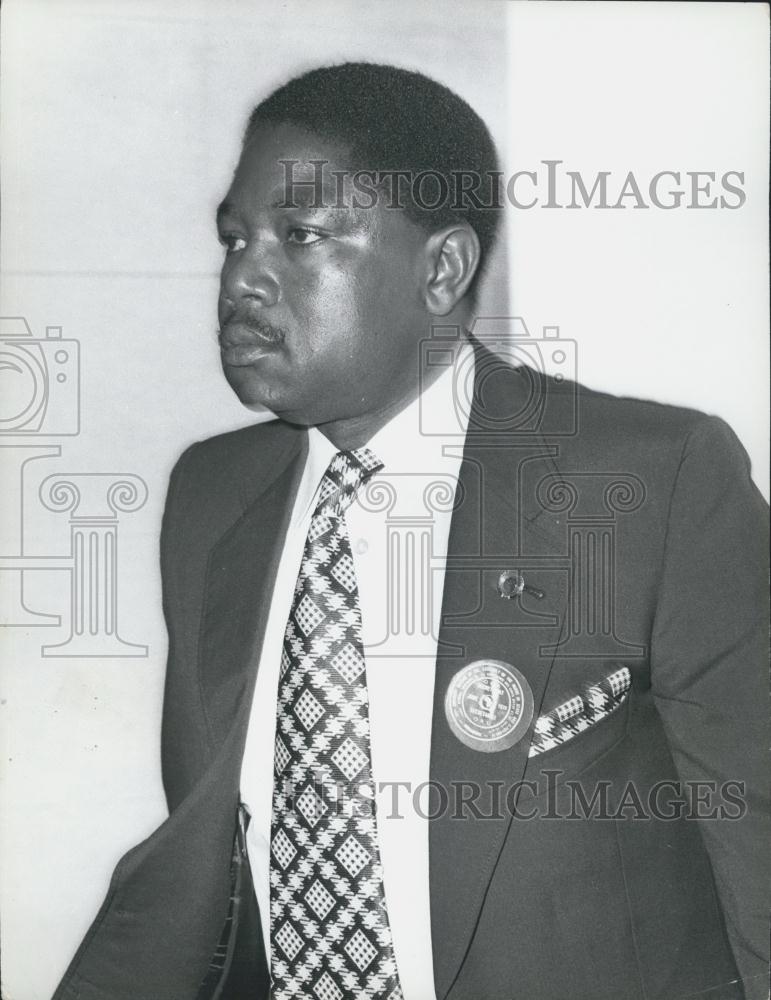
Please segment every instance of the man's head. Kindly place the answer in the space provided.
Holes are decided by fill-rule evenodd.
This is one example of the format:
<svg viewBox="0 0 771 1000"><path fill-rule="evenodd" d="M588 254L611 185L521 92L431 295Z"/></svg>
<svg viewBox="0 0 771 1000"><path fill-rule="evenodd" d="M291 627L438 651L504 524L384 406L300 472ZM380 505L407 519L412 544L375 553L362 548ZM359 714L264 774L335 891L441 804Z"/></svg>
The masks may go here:
<svg viewBox="0 0 771 1000"><path fill-rule="evenodd" d="M252 112L234 179L217 215L220 237L226 248L219 305L223 362L227 378L244 404L264 404L289 421L332 428L348 422L371 431L417 392L419 342L430 335L432 321L462 324L468 316L481 267L494 241L499 212L493 188L497 167L495 150L484 123L460 97L423 75L387 66L349 64L310 71L274 92Z"/></svg>

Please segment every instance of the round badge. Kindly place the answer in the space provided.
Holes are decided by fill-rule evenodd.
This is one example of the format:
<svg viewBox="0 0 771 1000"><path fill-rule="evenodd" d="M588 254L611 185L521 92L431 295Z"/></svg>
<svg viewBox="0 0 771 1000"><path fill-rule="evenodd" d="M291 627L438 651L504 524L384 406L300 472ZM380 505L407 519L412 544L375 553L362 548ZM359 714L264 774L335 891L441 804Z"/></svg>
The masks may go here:
<svg viewBox="0 0 771 1000"><path fill-rule="evenodd" d="M499 660L477 660L461 669L451 680L445 699L445 713L451 730L460 741L472 749L487 753L493 753L509 749L526 734L533 715L533 694L526 679L516 667Z"/></svg>

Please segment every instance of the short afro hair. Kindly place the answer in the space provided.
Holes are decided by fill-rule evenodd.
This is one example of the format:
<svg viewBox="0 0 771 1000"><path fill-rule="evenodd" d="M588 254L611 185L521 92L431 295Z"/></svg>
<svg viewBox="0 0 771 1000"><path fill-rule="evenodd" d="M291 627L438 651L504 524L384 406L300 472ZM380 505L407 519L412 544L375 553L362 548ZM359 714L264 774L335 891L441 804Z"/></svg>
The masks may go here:
<svg viewBox="0 0 771 1000"><path fill-rule="evenodd" d="M407 185L402 202L408 217L429 232L464 219L476 232L481 248L481 261L471 289L473 294L496 237L501 211L498 194L499 165L496 150L487 126L467 102L445 86L419 72L368 62L352 62L313 69L287 82L264 99L251 113L244 138L246 146L257 128L265 124L292 124L345 147L358 168L383 171L408 170L414 175L425 170L445 177L448 191L458 192L458 174L478 179L482 192L478 198L453 196L437 201L436 207L416 204L411 194L413 185Z"/></svg>

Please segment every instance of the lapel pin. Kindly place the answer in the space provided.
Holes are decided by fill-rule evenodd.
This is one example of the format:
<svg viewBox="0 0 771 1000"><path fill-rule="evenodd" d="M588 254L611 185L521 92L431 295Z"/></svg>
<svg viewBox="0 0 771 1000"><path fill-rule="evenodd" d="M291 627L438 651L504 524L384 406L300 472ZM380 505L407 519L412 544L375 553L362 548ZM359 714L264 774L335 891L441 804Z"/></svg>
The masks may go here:
<svg viewBox="0 0 771 1000"><path fill-rule="evenodd" d="M540 589L527 584L523 575L515 570L504 570L500 575L498 579L497 586L499 596L506 599L512 599L517 598L524 592L540 600L545 596L545 593Z"/></svg>
<svg viewBox="0 0 771 1000"><path fill-rule="evenodd" d="M532 691L525 677L516 667L503 661L486 659L472 662L457 672L450 682L445 699L445 713L451 731L467 747L485 753L493 753L509 749L525 735L532 721L534 704Z"/></svg>

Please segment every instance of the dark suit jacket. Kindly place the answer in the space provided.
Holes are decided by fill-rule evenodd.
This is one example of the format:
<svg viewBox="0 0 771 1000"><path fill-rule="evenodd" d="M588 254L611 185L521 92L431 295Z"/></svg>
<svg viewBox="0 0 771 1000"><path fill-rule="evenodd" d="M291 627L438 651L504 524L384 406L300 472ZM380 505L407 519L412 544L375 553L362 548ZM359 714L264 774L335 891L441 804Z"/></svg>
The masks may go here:
<svg viewBox="0 0 771 1000"><path fill-rule="evenodd" d="M762 749L766 744L765 613L765 506L751 482L746 454L724 422L696 412L614 397L501 365L477 345L477 386L451 528L436 676L430 775L437 791L473 781L483 790L471 809L439 805L430 826L430 892L436 993L439 1000L638 1000L742 997L736 964L747 978L747 995L760 995L767 925ZM101 909L56 993L56 1000L188 1000L196 997L228 911L241 762L260 647L279 553L307 445L304 431L274 421L200 442L184 453L172 475L162 533L164 604L170 639L162 741L163 773L170 814L164 825L120 860ZM483 657L517 666L532 688L537 717L625 664L632 673L632 690L618 711L556 748L529 758L531 732L505 752L481 753L464 746L448 728L443 704L450 679L462 666ZM496 589L499 573L513 567L546 596L503 600ZM717 782L716 792L702 785L702 805L677 813L670 800L686 780ZM265 983L264 957L254 935L239 946L258 996ZM574 806L576 784L588 799L603 786L609 798L604 817ZM519 783L516 811L496 809L492 796ZM741 792L719 794L724 782L741 782ZM717 804L724 815L698 819Z"/></svg>

